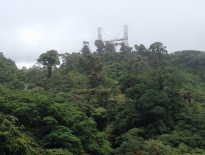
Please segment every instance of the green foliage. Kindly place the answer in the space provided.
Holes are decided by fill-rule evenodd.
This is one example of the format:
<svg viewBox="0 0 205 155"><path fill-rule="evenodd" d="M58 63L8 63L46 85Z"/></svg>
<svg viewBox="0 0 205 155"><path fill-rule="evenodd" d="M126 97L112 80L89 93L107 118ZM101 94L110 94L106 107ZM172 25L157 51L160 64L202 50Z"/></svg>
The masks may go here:
<svg viewBox="0 0 205 155"><path fill-rule="evenodd" d="M42 95L45 91L44 88L38 86L33 88L32 87L32 92L37 93L42 93Z"/></svg>
<svg viewBox="0 0 205 155"><path fill-rule="evenodd" d="M17 70L15 74L15 79L18 79L19 81L26 82L26 77L27 79L26 75L26 71L22 69L21 70Z"/></svg>
<svg viewBox="0 0 205 155"><path fill-rule="evenodd" d="M10 82L7 86L11 89L16 90L23 90L25 85L24 82L20 81L16 79L14 79L14 80Z"/></svg>
<svg viewBox="0 0 205 155"><path fill-rule="evenodd" d="M5 58L2 52L0 54L0 60L1 76L1 82L5 82L9 80L11 77L12 79L12 73L14 73L17 68L14 62L10 59ZM7 75L7 79L6 77ZM9 75L11 76L8 76Z"/></svg>
<svg viewBox="0 0 205 155"><path fill-rule="evenodd" d="M95 42L94 43L97 48L97 50L96 50L98 55L103 56L104 54L104 50L105 46L103 42L101 41L103 40L95 40Z"/></svg>
<svg viewBox="0 0 205 155"><path fill-rule="evenodd" d="M31 130L31 133L38 138L38 144L48 149L56 148L69 150L70 152L74 153L78 152L78 154L88 153L95 154L100 154L105 155L109 153L110 149L110 144L106 139L105 134L97 131L96 124L92 119L87 117L85 113L81 112L78 108L74 107L63 101L63 103L56 103L54 102L63 100L56 97L53 100L50 98L43 95L37 93L33 94L32 92L27 91L24 91L13 94L11 91L9 94L5 94L3 98L3 104L1 104L1 108L5 113L9 113L19 118L18 124L23 125L27 130Z"/></svg>
<svg viewBox="0 0 205 155"><path fill-rule="evenodd" d="M130 130L126 133L121 135L118 139L119 140L123 142L121 143L120 147L115 150L115 153L121 155L132 155L139 150L143 150L144 148L145 143L143 138L140 136L143 136L144 132L142 129L134 128Z"/></svg>
<svg viewBox="0 0 205 155"><path fill-rule="evenodd" d="M44 70L41 70L40 67L38 67L34 65L34 66L30 68L27 70L26 71L26 78L27 76L26 80L29 84L28 87L29 89L35 87L39 86L45 88L45 77Z"/></svg>
<svg viewBox="0 0 205 155"><path fill-rule="evenodd" d="M15 155L29 155L34 154L32 148L27 140L22 133L19 132L18 128L14 125L16 118L12 116L2 114L1 112L0 114L0 154L2 155L6 155L10 154Z"/></svg>
<svg viewBox="0 0 205 155"><path fill-rule="evenodd" d="M84 70L88 76L88 82L91 88L96 88L99 83L99 82L103 80L103 79L102 75L100 78L99 74L102 70L102 66L103 67L101 62L100 57L89 54L86 55L80 59L81 65L84 69Z"/></svg>
<svg viewBox="0 0 205 155"><path fill-rule="evenodd" d="M187 153L188 151L188 146L183 143L180 143L178 147L178 151L181 153Z"/></svg>
<svg viewBox="0 0 205 155"><path fill-rule="evenodd" d="M123 41L121 44L121 47L119 51L120 51L123 56L126 54L130 54L132 49L132 48L128 46L127 47Z"/></svg>
<svg viewBox="0 0 205 155"><path fill-rule="evenodd" d="M52 67L56 68L56 65L60 65L59 55L57 51L55 50L49 50L51 51L47 51L46 53L41 54L37 60L38 63L42 65L44 66L42 67L47 67L48 72L47 77L50 78L52 73Z"/></svg>
<svg viewBox="0 0 205 155"><path fill-rule="evenodd" d="M64 88L63 92L67 92L73 89L82 89L88 86L86 84L87 80L86 77L84 75L77 72L72 71L70 72L66 75L63 78L61 82L62 82L61 89Z"/></svg>
<svg viewBox="0 0 205 155"><path fill-rule="evenodd" d="M105 109L101 107L100 107L96 109L93 115L96 117L101 117L105 118L107 116L103 116L106 114L106 109Z"/></svg>
<svg viewBox="0 0 205 155"><path fill-rule="evenodd" d="M155 66L159 68L163 68L164 66L162 65L165 65L164 59L166 58L168 50L167 52L166 47L167 46L163 46L163 44L159 42L154 42L156 43L151 44L149 48L150 52L151 50L150 58L151 58L153 62L153 66Z"/></svg>
<svg viewBox="0 0 205 155"><path fill-rule="evenodd" d="M128 72L126 73L131 74L136 74L134 75L139 74L137 75L141 74L141 75L145 74L148 69L149 69L149 65L148 64L143 57L142 57L138 55L137 56L131 57L128 62L127 64L128 64L127 70Z"/></svg>
<svg viewBox="0 0 205 155"><path fill-rule="evenodd" d="M80 52L76 53L73 52L72 54L66 53L64 54L60 54L60 55L62 59L62 63L60 68L62 69L64 74L66 74L70 71L78 71L80 67L79 64L80 64L79 60L80 61L79 57L81 56Z"/></svg>
<svg viewBox="0 0 205 155"><path fill-rule="evenodd" d="M156 43L151 44L149 48L150 51L156 54L167 54L166 46L163 46L163 44L159 42L154 42Z"/></svg>
<svg viewBox="0 0 205 155"><path fill-rule="evenodd" d="M105 127L107 120L106 113L106 109L105 109L101 107L100 107L96 109L95 110L92 116L93 116L94 119L97 124L97 129L100 131L102 131Z"/></svg>
<svg viewBox="0 0 205 155"><path fill-rule="evenodd" d="M146 141L147 145L147 149L150 155L165 155L169 154L170 155L174 155L175 153L175 152L171 150L173 149L168 146L166 146L160 142L156 140L148 140L150 141Z"/></svg>
<svg viewBox="0 0 205 155"><path fill-rule="evenodd" d="M109 42L105 42L105 51L110 52L115 52L115 48L114 44Z"/></svg>
<svg viewBox="0 0 205 155"><path fill-rule="evenodd" d="M83 50L79 50L82 52L82 56L87 56L85 55L91 54L89 47L86 45L84 45L82 49Z"/></svg>
<svg viewBox="0 0 205 155"><path fill-rule="evenodd" d="M47 149L45 154L48 155L74 155L72 153L67 150L59 148L60 149Z"/></svg>
<svg viewBox="0 0 205 155"><path fill-rule="evenodd" d="M54 127L51 132L42 138L41 142L44 147L49 148L63 148L69 150L73 152L77 151L81 151L82 149L81 143L80 139L75 136L72 134L70 129L66 127L62 126L56 126L58 127Z"/></svg>
<svg viewBox="0 0 205 155"><path fill-rule="evenodd" d="M47 125L57 125L58 123L58 121L54 118L51 116L47 116L43 118L42 121Z"/></svg>
<svg viewBox="0 0 205 155"><path fill-rule="evenodd" d="M121 116L125 110L130 112L124 116L123 120L128 121L125 116L131 114L136 117L130 120L135 120L135 127L144 127L148 133L148 137L163 133L169 132L170 130L174 128L175 114L179 111L183 112L185 105L181 101L178 90L173 88L178 88L176 82L172 82L172 78L170 75L168 76L162 72L155 71L153 78L147 77L139 77L132 75L124 75L119 78L120 84L119 82L121 93L125 93L126 98L133 99L130 103L131 107L127 106L130 104L124 104L128 108L123 108L123 112L121 112ZM126 126L127 122L123 124ZM131 125L131 122L128 124ZM134 108L134 110L130 108Z"/></svg>
<svg viewBox="0 0 205 155"><path fill-rule="evenodd" d="M122 62L121 64L119 61L114 61L110 60L112 61L108 63L107 64L105 67L105 69L107 73L108 78L115 79L119 78L119 77L127 72L126 69L126 67L123 67L126 65Z"/></svg>
<svg viewBox="0 0 205 155"><path fill-rule="evenodd" d="M204 73L205 65L204 61L205 55L203 51L179 51L168 55L166 48L162 43L158 42L153 43L148 50L143 44L139 45L135 45L135 51L121 43L120 52L115 52L115 44L107 42L104 44L101 40L96 40L95 45L98 51L92 53L87 45L82 48L81 52L69 54L70 53L59 54L54 50L41 54L38 60L48 71L37 66L28 69L24 68L20 70L17 69L13 61L4 57L2 53L0 57L0 107L1 111L0 128L0 154L23 154L56 155L64 154L77 155L106 155L110 154L117 155L146 155L205 154L205 94ZM55 68L59 63L59 57L60 55L63 62L59 68ZM15 124L14 118L19 119ZM48 73L48 78L44 77Z"/></svg>
<svg viewBox="0 0 205 155"><path fill-rule="evenodd" d="M0 54L0 83L3 84L8 85L6 86L12 89L16 89L21 90L24 88L25 73L18 70L15 64L15 62L10 59L5 58L2 52Z"/></svg>

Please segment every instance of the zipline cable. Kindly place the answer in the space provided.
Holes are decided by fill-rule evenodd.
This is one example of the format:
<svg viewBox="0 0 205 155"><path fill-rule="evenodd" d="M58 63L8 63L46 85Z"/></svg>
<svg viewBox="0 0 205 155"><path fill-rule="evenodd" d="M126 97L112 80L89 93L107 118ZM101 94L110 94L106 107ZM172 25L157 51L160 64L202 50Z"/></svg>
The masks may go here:
<svg viewBox="0 0 205 155"><path fill-rule="evenodd" d="M131 30L130 31L130 27L129 26L129 31L131 35L135 41L137 43L138 43Z"/></svg>
<svg viewBox="0 0 205 155"><path fill-rule="evenodd" d="M108 34L102 29L102 32L106 35L110 37L115 37L119 35L123 30L122 28L115 36L112 36Z"/></svg>

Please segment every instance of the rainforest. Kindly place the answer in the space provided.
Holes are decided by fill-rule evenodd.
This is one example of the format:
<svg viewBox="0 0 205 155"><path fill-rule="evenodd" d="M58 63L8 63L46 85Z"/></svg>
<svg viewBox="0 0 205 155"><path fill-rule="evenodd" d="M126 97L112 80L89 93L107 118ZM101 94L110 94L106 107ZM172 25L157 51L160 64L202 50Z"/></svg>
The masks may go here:
<svg viewBox="0 0 205 155"><path fill-rule="evenodd" d="M186 50L169 53L163 43L159 42L155 42L146 48L143 44L135 45L133 49L127 46L123 42L119 45L119 51L117 51L114 44L100 40L95 40L96 51L91 52L89 45L85 43L79 48L80 52L66 53L58 53L57 50L49 50L39 56L36 60L37 64L30 68L23 67L19 70L13 60L5 57L3 53L0 53L0 154L5 155L205 155L205 52L194 50Z"/></svg>

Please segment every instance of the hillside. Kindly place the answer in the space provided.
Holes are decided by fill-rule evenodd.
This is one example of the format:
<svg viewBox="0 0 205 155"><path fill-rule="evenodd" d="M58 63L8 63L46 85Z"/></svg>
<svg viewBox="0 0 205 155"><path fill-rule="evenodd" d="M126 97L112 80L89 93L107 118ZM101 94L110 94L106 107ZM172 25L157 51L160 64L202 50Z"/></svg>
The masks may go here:
<svg viewBox="0 0 205 155"><path fill-rule="evenodd" d="M79 53L69 53L59 54L57 51L53 50L41 54L37 60L41 66L34 66L28 69L18 69L12 60L5 58L3 54L0 55L0 107L1 111L0 128L0 154L24 155L137 155L174 155L178 154L195 155L205 155L205 53L201 51L187 50L168 53L165 46L162 43L156 42L150 45L149 49L143 45L135 46L134 50L122 44L119 52L115 51L112 44L104 44L98 40L95 43L97 51L92 53L87 45L84 45ZM60 64L59 58L64 61ZM59 68L55 66L61 64Z"/></svg>

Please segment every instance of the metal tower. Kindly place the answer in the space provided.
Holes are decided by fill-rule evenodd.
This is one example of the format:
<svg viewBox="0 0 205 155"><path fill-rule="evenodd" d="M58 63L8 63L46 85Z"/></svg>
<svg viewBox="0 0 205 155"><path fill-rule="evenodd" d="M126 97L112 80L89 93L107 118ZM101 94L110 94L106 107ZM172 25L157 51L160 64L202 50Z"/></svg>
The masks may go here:
<svg viewBox="0 0 205 155"><path fill-rule="evenodd" d="M100 27L98 27L98 40L102 40L102 28Z"/></svg>
<svg viewBox="0 0 205 155"><path fill-rule="evenodd" d="M100 26L98 29L98 40L102 40L102 28Z"/></svg>
<svg viewBox="0 0 205 155"><path fill-rule="evenodd" d="M128 45L128 25L124 25L124 42L127 47Z"/></svg>

